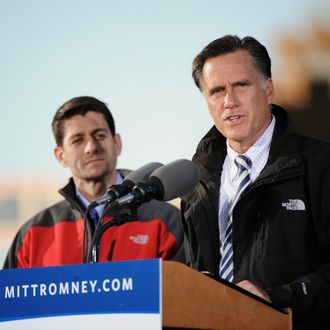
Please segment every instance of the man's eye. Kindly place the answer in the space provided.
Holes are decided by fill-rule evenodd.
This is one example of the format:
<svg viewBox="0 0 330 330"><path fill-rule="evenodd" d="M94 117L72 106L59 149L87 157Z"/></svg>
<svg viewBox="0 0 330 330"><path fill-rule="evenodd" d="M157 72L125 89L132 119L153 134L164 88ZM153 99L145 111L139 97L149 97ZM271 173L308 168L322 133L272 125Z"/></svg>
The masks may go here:
<svg viewBox="0 0 330 330"><path fill-rule="evenodd" d="M210 94L213 95L217 94L221 94L224 90L224 88L215 88L217 89L213 89Z"/></svg>
<svg viewBox="0 0 330 330"><path fill-rule="evenodd" d="M77 144L81 142L81 139L79 138L73 140L72 139L71 144Z"/></svg>
<svg viewBox="0 0 330 330"><path fill-rule="evenodd" d="M240 87L243 87L248 86L248 83L246 82L241 82L237 85Z"/></svg>
<svg viewBox="0 0 330 330"><path fill-rule="evenodd" d="M97 134L96 137L97 140L101 140L105 138L106 138L106 134L100 133L102 134Z"/></svg>

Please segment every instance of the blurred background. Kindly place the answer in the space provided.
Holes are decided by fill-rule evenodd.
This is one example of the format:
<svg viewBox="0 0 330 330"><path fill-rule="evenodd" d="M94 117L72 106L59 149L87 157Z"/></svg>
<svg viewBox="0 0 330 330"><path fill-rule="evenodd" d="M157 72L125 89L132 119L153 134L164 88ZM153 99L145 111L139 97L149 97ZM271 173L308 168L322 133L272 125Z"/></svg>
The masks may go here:
<svg viewBox="0 0 330 330"><path fill-rule="evenodd" d="M267 47L272 59L276 98L275 102L287 108L300 131L329 140L330 94L330 2L326 0L231 1L157 0L120 0L0 0L0 92L1 106L0 137L3 145L0 166L0 266L19 226L37 212L60 199L57 190L65 184L71 174L58 164L53 154L55 144L51 130L52 117L59 106L72 97L86 95L97 97L108 104L116 121L117 131L121 134L124 146L118 166L133 169L152 161L166 163L181 158L191 158L198 142L210 127L212 123L202 96L193 83L191 76L191 64L196 54L209 42L225 34L252 35Z"/></svg>

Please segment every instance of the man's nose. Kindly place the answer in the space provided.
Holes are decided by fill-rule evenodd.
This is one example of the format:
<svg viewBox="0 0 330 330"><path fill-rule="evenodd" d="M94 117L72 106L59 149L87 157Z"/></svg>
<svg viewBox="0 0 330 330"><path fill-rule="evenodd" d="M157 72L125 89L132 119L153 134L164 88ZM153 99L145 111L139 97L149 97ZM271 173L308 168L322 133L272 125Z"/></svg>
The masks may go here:
<svg viewBox="0 0 330 330"><path fill-rule="evenodd" d="M90 154L90 153L94 153L98 150L97 141L94 140L96 139L90 138L89 138L86 143L85 146L85 153Z"/></svg>
<svg viewBox="0 0 330 330"><path fill-rule="evenodd" d="M234 90L232 89L228 89L226 92L224 100L224 107L227 108L232 108L237 105L237 96Z"/></svg>

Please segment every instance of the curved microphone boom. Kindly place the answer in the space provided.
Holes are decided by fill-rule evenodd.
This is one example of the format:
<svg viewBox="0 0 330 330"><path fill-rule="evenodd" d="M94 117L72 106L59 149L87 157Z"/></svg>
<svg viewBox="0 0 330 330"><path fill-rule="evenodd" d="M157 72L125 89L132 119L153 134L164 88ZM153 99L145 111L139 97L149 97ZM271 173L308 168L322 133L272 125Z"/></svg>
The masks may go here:
<svg viewBox="0 0 330 330"><path fill-rule="evenodd" d="M114 185L111 186L106 193L106 194L94 201L87 207L84 216L84 229L82 249L82 262L84 263L88 257L85 253L85 248L86 244L85 242L86 238L85 234L88 215L91 209L97 206L110 202L114 200L131 192L135 184L141 180L147 180L150 175L155 169L159 168L164 165L157 162L153 162L145 165L132 172L125 177L122 184Z"/></svg>
<svg viewBox="0 0 330 330"><path fill-rule="evenodd" d="M130 193L135 185L137 183L141 181L146 181L153 172L157 169L163 166L163 164L156 162L152 162L147 164L128 174L124 179L122 184L112 185L107 191L104 195L94 201L89 205L89 209L96 207L96 206L111 202L120 197Z"/></svg>
<svg viewBox="0 0 330 330"><path fill-rule="evenodd" d="M135 184L131 192L124 196L116 199L110 203L109 208L120 207L128 205L128 207L135 206L149 201L154 198L159 200L166 201L182 196L190 192L197 184L199 180L199 174L197 168L190 160L180 159L166 165L160 166L150 174L150 173L143 178L143 182L139 182ZM117 221L110 221L98 228L94 235L91 248L87 257L88 262L98 262L98 248L101 237L107 229L115 225L120 225L125 222Z"/></svg>
<svg viewBox="0 0 330 330"><path fill-rule="evenodd" d="M199 173L194 163L185 159L179 159L161 167L152 172L149 178L146 182L139 182L133 187L132 192L111 202L109 207L120 207L134 202L141 203L147 202L153 199L164 201L168 201L175 198L180 197L190 192L197 184L199 180Z"/></svg>

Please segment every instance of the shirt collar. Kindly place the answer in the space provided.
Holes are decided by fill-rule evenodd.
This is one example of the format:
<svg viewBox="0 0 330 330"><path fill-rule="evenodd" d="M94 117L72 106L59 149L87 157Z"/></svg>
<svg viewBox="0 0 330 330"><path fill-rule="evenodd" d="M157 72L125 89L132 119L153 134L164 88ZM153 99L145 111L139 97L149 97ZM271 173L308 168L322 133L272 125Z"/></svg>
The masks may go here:
<svg viewBox="0 0 330 330"><path fill-rule="evenodd" d="M91 202L84 197L81 193L77 187L75 187L76 191L76 195L78 199L82 202L86 209L91 203ZM106 205L104 204L103 204L96 207L95 208L100 218L102 217L104 209ZM123 178L122 177L118 171L116 171L116 183L114 184L120 184L123 182Z"/></svg>
<svg viewBox="0 0 330 330"><path fill-rule="evenodd" d="M269 149L274 129L276 120L274 116L272 114L272 118L271 122L267 128L263 133L257 140L244 154L245 155L250 158L251 162L252 162L252 166L258 163L257 161L259 157L259 155L264 153L265 151ZM226 141L227 148L227 152L228 156L233 164L234 164L234 160L239 153L238 153L229 146L228 139Z"/></svg>

